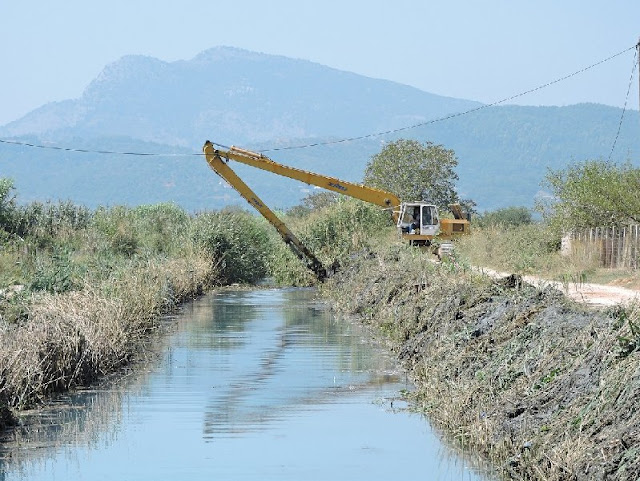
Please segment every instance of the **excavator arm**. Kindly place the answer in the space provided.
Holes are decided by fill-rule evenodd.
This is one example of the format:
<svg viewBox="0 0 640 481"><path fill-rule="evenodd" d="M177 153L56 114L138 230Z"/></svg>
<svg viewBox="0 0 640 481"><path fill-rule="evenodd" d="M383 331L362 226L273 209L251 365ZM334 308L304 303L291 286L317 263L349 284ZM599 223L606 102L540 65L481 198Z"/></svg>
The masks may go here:
<svg viewBox="0 0 640 481"><path fill-rule="evenodd" d="M216 149L211 141L207 141L203 148L208 163L210 157L218 156L228 160L233 160L264 170L332 191L353 197L382 207L390 210L396 220L399 213L400 199L392 193L378 189L299 169L277 163L261 154L231 146L228 151Z"/></svg>
<svg viewBox="0 0 640 481"><path fill-rule="evenodd" d="M208 165L229 184L274 226L284 241L296 255L297 257L306 262L307 266L313 271L319 280L324 280L327 276L326 270L315 256L289 229L276 215L255 193L245 182L241 180L238 176L227 164L223 159L223 157L227 158L227 152L216 150L211 142L207 141L203 148Z"/></svg>
<svg viewBox="0 0 640 481"><path fill-rule="evenodd" d="M459 235L469 233L469 220L463 218L463 213L458 205L451 206L456 219L445 219L439 220L436 206L421 201L401 203L400 199L390 192L279 164L261 154L232 146L227 150L216 149L213 143L207 140L202 149L210 167L233 187L274 226L284 240L298 257L306 262L320 280L327 276L327 272L319 261L288 228L235 173L228 165L228 161L232 160L299 181L362 200L390 210L403 238L413 245L429 246L436 237L445 241Z"/></svg>

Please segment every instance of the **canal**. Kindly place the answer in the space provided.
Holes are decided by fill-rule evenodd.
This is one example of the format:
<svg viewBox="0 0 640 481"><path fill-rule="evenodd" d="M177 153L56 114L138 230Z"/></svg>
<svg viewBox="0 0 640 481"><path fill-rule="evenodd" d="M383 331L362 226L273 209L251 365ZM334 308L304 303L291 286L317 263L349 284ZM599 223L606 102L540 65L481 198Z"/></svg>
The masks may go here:
<svg viewBox="0 0 640 481"><path fill-rule="evenodd" d="M409 411L400 393L412 388L392 359L360 326L337 317L315 298L313 289L259 289L214 292L184 306L147 360L115 383L61 397L46 409L24 414L22 425L0 449L0 481L37 480L206 480L216 479L269 480L389 480L394 479L485 480L467 465L470 461L452 453L441 444L424 417Z"/></svg>

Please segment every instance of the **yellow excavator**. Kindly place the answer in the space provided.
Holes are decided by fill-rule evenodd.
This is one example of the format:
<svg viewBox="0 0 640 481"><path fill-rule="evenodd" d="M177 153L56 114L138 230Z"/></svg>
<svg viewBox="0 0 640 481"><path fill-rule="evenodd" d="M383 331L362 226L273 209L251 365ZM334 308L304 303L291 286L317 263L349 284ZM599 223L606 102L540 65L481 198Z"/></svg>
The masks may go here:
<svg viewBox="0 0 640 481"><path fill-rule="evenodd" d="M255 193L228 165L230 159L235 161L328 190L359 199L379 206L390 211L396 224L400 236L412 245L421 246L430 246L436 238L439 242L439 256L452 249L451 238L470 233L470 223L458 204L450 205L455 219L444 218L440 219L435 205L420 201L408 202L401 202L399 198L390 192L287 166L276 162L261 154L233 146L225 150L219 149L208 139L202 148L208 165L230 185L274 226L284 241L299 258L304 261L320 280L324 280L328 273L324 266L314 255Z"/></svg>

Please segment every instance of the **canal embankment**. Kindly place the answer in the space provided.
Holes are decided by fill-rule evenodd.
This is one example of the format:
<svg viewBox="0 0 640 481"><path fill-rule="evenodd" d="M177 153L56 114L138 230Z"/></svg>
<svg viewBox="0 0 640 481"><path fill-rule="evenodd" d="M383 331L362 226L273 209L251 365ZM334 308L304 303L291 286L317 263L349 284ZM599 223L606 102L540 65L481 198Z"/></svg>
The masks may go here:
<svg viewBox="0 0 640 481"><path fill-rule="evenodd" d="M416 405L452 445L478 453L507 479L626 479L639 479L640 419L634 415L640 402L640 310L634 305L600 309L587 308L566 298L559 289L531 286L515 275L496 279L468 270L452 261L436 264L417 252L393 246L382 253L356 256L322 290L333 301L335 308L355 316L381 334L409 372L418 390L414 394Z"/></svg>

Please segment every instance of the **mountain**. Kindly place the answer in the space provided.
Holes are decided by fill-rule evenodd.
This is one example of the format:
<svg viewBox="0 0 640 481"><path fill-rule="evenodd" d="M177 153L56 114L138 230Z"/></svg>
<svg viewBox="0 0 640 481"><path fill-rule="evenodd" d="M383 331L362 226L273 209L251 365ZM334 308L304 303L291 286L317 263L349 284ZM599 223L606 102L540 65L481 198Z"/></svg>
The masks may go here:
<svg viewBox="0 0 640 481"><path fill-rule="evenodd" d="M531 206L548 168L559 169L575 161L610 157L616 161L637 159L640 150L639 113L596 104L556 107L486 106L474 101L437 96L402 84L361 76L306 61L218 46L187 61L167 62L145 56L127 56L107 66L79 98L47 104L0 128L0 137L44 146L71 147L77 151L41 149L0 143L0 176L14 178L20 200L69 199L89 206L174 201L193 211L244 202L210 170L198 154L205 139L262 151L279 162L353 181L361 181L367 160L387 141L402 137L438 143L455 151L460 162L458 187L462 197L475 200L481 210L516 205ZM272 207L290 207L311 190L309 186L234 164L234 168ZM170 154L159 156L118 155L81 152L76 150ZM326 145L287 150L272 150L294 146L333 142ZM420 127L395 131L419 123ZM346 143L341 139L363 137Z"/></svg>
<svg viewBox="0 0 640 481"><path fill-rule="evenodd" d="M127 56L109 65L87 88L80 99L48 104L9 124L0 130L2 136L36 135L55 140L65 140L75 137L87 138L125 136L145 141L190 147L199 146L207 139L238 144L269 142L280 139L356 136L401 127L477 106L477 102L442 97L389 81L373 79L333 69L311 62L255 53L228 47L220 47L205 51L189 61L165 62L144 56Z"/></svg>

